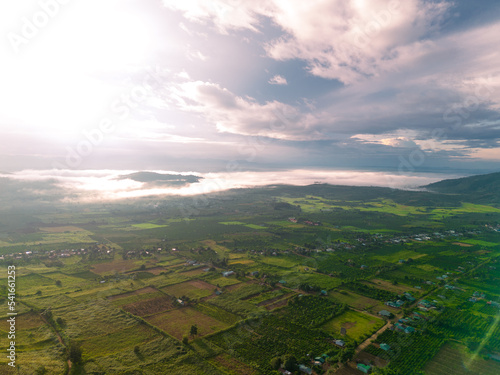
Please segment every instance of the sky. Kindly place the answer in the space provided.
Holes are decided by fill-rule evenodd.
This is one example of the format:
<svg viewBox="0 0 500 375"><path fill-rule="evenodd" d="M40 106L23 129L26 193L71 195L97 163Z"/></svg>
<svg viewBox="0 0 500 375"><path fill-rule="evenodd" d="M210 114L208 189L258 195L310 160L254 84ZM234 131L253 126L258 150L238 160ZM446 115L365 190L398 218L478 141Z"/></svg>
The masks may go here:
<svg viewBox="0 0 500 375"><path fill-rule="evenodd" d="M182 0L29 0L0 2L0 171L17 177L39 175L58 179L63 171L84 176L91 171L109 171L111 177L126 171L161 171L240 176L246 172L262 185L272 174L284 182L291 176L335 176L321 181L334 182L344 173L366 173L365 184L391 185L378 174L407 177L406 185L417 175L425 180L430 172L440 177L499 171L500 154L500 5L497 1L357 0Z"/></svg>

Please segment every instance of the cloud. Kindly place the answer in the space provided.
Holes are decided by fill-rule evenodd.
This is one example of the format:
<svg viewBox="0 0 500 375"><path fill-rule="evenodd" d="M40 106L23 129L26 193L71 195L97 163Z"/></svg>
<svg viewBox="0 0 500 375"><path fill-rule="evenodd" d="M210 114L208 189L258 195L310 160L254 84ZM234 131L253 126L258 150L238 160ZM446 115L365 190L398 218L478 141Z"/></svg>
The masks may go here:
<svg viewBox="0 0 500 375"><path fill-rule="evenodd" d="M286 85L288 84L287 79L280 75L274 75L268 82L269 84L276 85Z"/></svg>
<svg viewBox="0 0 500 375"><path fill-rule="evenodd" d="M199 81L190 82L173 85L170 90L169 100L171 104L183 110L200 114L211 123L215 124L217 131L250 136L263 136L273 138L292 140L319 139L325 136L321 131L321 118L311 113L303 113L296 107L274 100L261 104L251 97L241 97L215 83Z"/></svg>
<svg viewBox="0 0 500 375"><path fill-rule="evenodd" d="M176 0L163 0L163 3L168 9L181 11L185 18L193 22L210 23L214 25L220 33L227 34L229 30L248 29L253 31L257 31L260 24L259 15L270 13L273 4L262 0L247 1L243 0L214 0L210 1L196 0L185 0L181 2Z"/></svg>
<svg viewBox="0 0 500 375"><path fill-rule="evenodd" d="M218 31L225 34L230 30L247 29L257 32L262 25L260 17L267 17L284 32L281 36L270 41L266 45L267 54L274 59L281 60L303 59L307 62L309 71L314 75L325 78L338 80L347 84L399 68L411 60L417 59L425 54L432 44L427 41L428 37L437 31L450 10L452 3L448 1L400 0L333 0L329 1L313 0L306 3L301 0L282 1L278 0L265 1L245 0L219 0L208 2L197 0L178 2L174 0L163 0L167 8L180 10L187 19L198 22L212 22Z"/></svg>
<svg viewBox="0 0 500 375"><path fill-rule="evenodd" d="M377 172L349 171L310 170L293 168L295 169L275 171L241 171L214 173L198 173L194 176L189 172L181 174L158 170L146 172L119 170L58 170L25 170L10 174L0 174L0 185L6 193L0 198L0 202L12 204L51 202L79 202L108 201L153 196L183 196L209 193L236 188L282 184L309 185L317 182L342 185L367 186L416 187L450 177L450 175L415 173L410 174ZM173 186L168 184L169 179L163 180L167 175L181 182Z"/></svg>

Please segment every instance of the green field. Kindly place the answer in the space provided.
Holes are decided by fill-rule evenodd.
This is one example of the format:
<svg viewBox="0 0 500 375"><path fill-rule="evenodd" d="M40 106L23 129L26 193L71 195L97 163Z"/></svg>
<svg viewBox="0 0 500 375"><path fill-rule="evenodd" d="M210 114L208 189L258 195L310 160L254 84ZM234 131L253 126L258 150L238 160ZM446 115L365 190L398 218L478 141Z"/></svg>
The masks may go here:
<svg viewBox="0 0 500 375"><path fill-rule="evenodd" d="M142 223L140 224L133 224L132 226L136 228L143 229L150 229L163 228L168 226L166 225L161 225L150 223Z"/></svg>
<svg viewBox="0 0 500 375"><path fill-rule="evenodd" d="M72 342L80 344L83 358L79 374L152 374L274 375L271 363L293 354L299 363L309 364L311 357L327 353L334 363L356 362L365 352L389 362L388 368L414 375L423 368L425 373L490 374L498 372L495 362L483 358L500 351L497 324L500 273L500 209L493 207L494 202L468 202L465 196L368 188L340 187L318 184L307 187L277 186L270 188L238 190L206 196L206 203L188 212L179 208L191 204L194 197L171 197L122 201L106 204L62 204L0 216L0 241L3 269L16 264L16 287L20 374L36 374L40 362L50 374L66 375L67 352ZM380 310L389 310L397 319L406 317L416 332L409 334L387 329L358 355L355 348L386 323L378 315ZM401 309L385 306L386 299L404 299L404 291L434 303L427 311L407 302ZM0 301L5 308L1 315L6 318L8 295L6 272L0 276ZM7 319L0 324L0 345L7 346ZM389 353L377 347L385 339L399 349ZM345 339L345 350L332 344L332 339ZM331 374L327 365L313 369L317 373ZM475 291L480 298L475 303L469 300ZM232 276L222 277L222 272L233 270ZM347 328L347 336L340 337L340 329ZM478 353L474 360L466 346ZM457 342L439 349L444 342Z"/></svg>
<svg viewBox="0 0 500 375"><path fill-rule="evenodd" d="M483 375L496 375L500 373L500 362L491 359L487 360L483 359L482 356L477 356L469 352L465 347L455 344L449 344L444 346L432 360L425 366L424 371L425 375L457 374L455 375L474 375L478 374Z"/></svg>
<svg viewBox="0 0 500 375"><path fill-rule="evenodd" d="M322 326L322 329L337 337L340 337L341 328L346 328L347 332L347 337L356 341L369 336L383 326L385 323L382 319L374 316L352 310L348 310L341 315L333 319Z"/></svg>

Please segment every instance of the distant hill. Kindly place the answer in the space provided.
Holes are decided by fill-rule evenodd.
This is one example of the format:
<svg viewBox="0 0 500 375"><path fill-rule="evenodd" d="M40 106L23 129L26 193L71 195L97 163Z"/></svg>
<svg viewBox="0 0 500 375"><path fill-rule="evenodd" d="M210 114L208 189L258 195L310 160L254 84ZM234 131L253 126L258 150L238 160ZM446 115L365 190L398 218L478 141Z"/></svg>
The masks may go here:
<svg viewBox="0 0 500 375"><path fill-rule="evenodd" d="M479 175L455 179L444 180L424 186L429 191L447 194L463 195L467 201L500 205L500 172L483 175Z"/></svg>

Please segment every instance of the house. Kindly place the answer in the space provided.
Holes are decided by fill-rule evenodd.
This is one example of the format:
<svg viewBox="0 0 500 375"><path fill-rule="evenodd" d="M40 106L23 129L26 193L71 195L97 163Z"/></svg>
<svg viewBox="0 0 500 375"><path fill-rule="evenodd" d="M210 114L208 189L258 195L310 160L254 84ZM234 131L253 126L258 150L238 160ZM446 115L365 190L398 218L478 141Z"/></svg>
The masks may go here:
<svg viewBox="0 0 500 375"><path fill-rule="evenodd" d="M380 348L384 350L385 351L391 350L390 349L391 347L387 344L386 343L382 343L381 345L380 343Z"/></svg>
<svg viewBox="0 0 500 375"><path fill-rule="evenodd" d="M234 274L234 271L225 271L227 272L222 272L222 274L225 278L226 277L230 276Z"/></svg>
<svg viewBox="0 0 500 375"><path fill-rule="evenodd" d="M382 310L378 312L379 315L389 318L390 318L394 315L392 313L386 310Z"/></svg>
<svg viewBox="0 0 500 375"><path fill-rule="evenodd" d="M363 372L364 373L368 374L371 370L371 366L362 364L360 363L357 364L357 369Z"/></svg>
<svg viewBox="0 0 500 375"><path fill-rule="evenodd" d="M320 294L323 296L326 296L327 295L327 291L325 290L321 290Z"/></svg>
<svg viewBox="0 0 500 375"><path fill-rule="evenodd" d="M312 373L312 369L309 368L303 365L299 365L299 369L300 371L305 373L309 375L313 374Z"/></svg>
<svg viewBox="0 0 500 375"><path fill-rule="evenodd" d="M415 328L411 327L412 326L407 326L404 330L404 332L408 334L411 333L415 332Z"/></svg>
<svg viewBox="0 0 500 375"><path fill-rule="evenodd" d="M258 271L253 271L252 273L251 271L251 276L256 277L260 274L259 273Z"/></svg>
<svg viewBox="0 0 500 375"><path fill-rule="evenodd" d="M315 360L315 364L320 365L324 364L325 363L325 359L322 357L315 357L314 360Z"/></svg>
<svg viewBox="0 0 500 375"><path fill-rule="evenodd" d="M185 302L183 300L179 299L177 299L177 303L178 303L182 306L186 305L185 304Z"/></svg>
<svg viewBox="0 0 500 375"><path fill-rule="evenodd" d="M408 300L412 302L416 300L415 299L410 293L404 293L404 295L406 298Z"/></svg>
<svg viewBox="0 0 500 375"><path fill-rule="evenodd" d="M344 347L345 346L345 342L342 340L336 340L335 339L334 344L340 347Z"/></svg>

